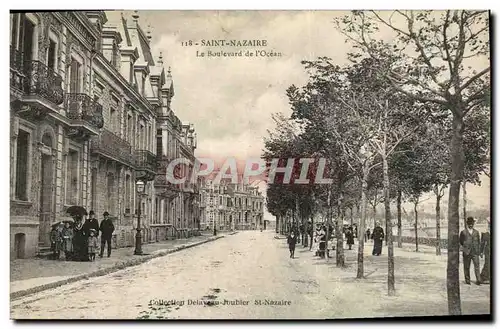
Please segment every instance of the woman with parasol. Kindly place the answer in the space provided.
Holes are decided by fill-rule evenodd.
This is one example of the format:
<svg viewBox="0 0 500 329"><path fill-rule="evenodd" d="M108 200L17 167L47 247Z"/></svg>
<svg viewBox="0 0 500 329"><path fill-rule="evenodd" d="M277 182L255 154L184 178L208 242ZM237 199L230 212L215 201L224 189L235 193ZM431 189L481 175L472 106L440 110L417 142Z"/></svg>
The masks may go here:
<svg viewBox="0 0 500 329"><path fill-rule="evenodd" d="M83 216L87 215L87 211L83 207L77 206L73 206L67 209L67 213L71 215L75 222L73 228L73 260L80 261L88 261L87 238L85 233L83 220Z"/></svg>

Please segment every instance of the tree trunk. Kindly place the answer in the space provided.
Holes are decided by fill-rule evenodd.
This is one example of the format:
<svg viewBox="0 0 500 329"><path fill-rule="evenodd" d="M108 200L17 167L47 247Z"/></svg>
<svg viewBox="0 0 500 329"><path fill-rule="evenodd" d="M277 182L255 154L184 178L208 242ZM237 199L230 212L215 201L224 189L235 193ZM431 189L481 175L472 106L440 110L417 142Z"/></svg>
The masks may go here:
<svg viewBox="0 0 500 329"><path fill-rule="evenodd" d="M331 214L332 210L331 203L331 186L328 186L328 190L327 203L328 208L327 221L326 230L325 249L325 255L327 263L329 261L328 252L328 243L329 231L331 219Z"/></svg>
<svg viewBox="0 0 500 329"><path fill-rule="evenodd" d="M352 228L353 226L353 206L350 206L350 224Z"/></svg>
<svg viewBox="0 0 500 329"><path fill-rule="evenodd" d="M279 232L279 223L280 223L279 219L279 215L277 216L276 217L276 222L275 229L277 235ZM234 219L233 220L234 222Z"/></svg>
<svg viewBox="0 0 500 329"><path fill-rule="evenodd" d="M375 203L373 206L372 204L373 218L373 223L369 223L374 225L372 226L375 227L376 219L377 212L376 210L376 206L377 206Z"/></svg>
<svg viewBox="0 0 500 329"><path fill-rule="evenodd" d="M467 204L467 193L466 184L467 184L464 180L462 184L463 192L463 214L464 228L468 227L467 226L467 210L466 212Z"/></svg>
<svg viewBox="0 0 500 329"><path fill-rule="evenodd" d="M398 239L397 244L398 248L402 248L402 217L401 209L402 197L402 193L401 188L398 189L397 200L397 219L398 235Z"/></svg>
<svg viewBox="0 0 500 329"><path fill-rule="evenodd" d="M459 208L460 186L463 176L464 163L463 144L463 122L462 111L458 106L454 110L460 114L454 113L452 127L452 137L450 150L451 152L451 169L448 205L448 248L447 271L447 291L449 315L461 315L460 287L459 282L459 236L460 224Z"/></svg>
<svg viewBox="0 0 500 329"><path fill-rule="evenodd" d="M420 251L418 249L418 211L417 207L418 205L418 201L415 201L414 204L415 223L414 225L415 233L415 240L416 252Z"/></svg>
<svg viewBox="0 0 500 329"><path fill-rule="evenodd" d="M395 288L394 265L394 254L392 232L391 214L390 207L390 191L389 172L389 168L388 164L387 157L383 157L383 172L384 198L385 213L386 227L389 227L386 231L387 242L388 248L388 295L391 296L395 295Z"/></svg>
<svg viewBox="0 0 500 329"><path fill-rule="evenodd" d="M359 279L364 278L364 234L366 234L365 224L366 220L367 210L367 199L366 194L368 183L367 184L369 172L367 168L365 167L363 171L363 175L361 191L361 216L358 230L360 238L358 240L358 254L357 261L358 265L357 270L357 278ZM369 166L368 164L364 166Z"/></svg>
<svg viewBox="0 0 500 329"><path fill-rule="evenodd" d="M311 224L312 230L310 235L309 250L313 249L312 248L313 242L314 226L314 215L311 215Z"/></svg>
<svg viewBox="0 0 500 329"><path fill-rule="evenodd" d="M336 245L336 267L344 267L345 265L344 259L343 230L343 225L345 212L343 208L343 194L341 191L338 200L338 215L336 231L337 244Z"/></svg>
<svg viewBox="0 0 500 329"><path fill-rule="evenodd" d="M440 219L440 205L441 197L439 193L439 187L437 183L435 187L436 201L436 208L435 206L436 215L435 213L436 219L436 255L441 255L441 246Z"/></svg>

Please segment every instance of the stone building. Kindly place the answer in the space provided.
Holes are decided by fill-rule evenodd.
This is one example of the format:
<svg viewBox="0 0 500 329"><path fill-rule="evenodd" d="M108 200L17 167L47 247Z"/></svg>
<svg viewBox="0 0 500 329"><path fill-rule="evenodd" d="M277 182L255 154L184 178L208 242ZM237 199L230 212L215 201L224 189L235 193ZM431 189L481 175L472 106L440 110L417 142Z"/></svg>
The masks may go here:
<svg viewBox="0 0 500 329"><path fill-rule="evenodd" d="M157 161L157 150L176 156L183 154L193 161L196 138L192 124L186 130L170 109L170 101L173 94L173 84L170 73L166 76L161 57L155 61L150 47L151 35L142 31L137 12L128 17L117 12L80 11L76 12L39 12L10 14L10 97L11 119L10 162L11 166L10 213L11 258L30 257L50 245L49 236L51 224L66 217L66 209L72 205L79 205L95 211L99 219L104 211L108 211L114 219L116 229L113 241L115 247L130 246L134 244L137 205L140 199L142 212L143 241L149 242L167 239L166 232L161 233L156 225L167 221L165 214L176 212L181 217L182 193L172 186L178 207L162 202L165 189L157 189L155 181L161 168L161 161ZM156 143L166 130L176 137L171 149ZM137 178L146 182L145 195L137 196L135 187ZM194 230L193 215L187 211L190 220L182 221L188 230ZM166 112L175 127L166 127L161 119ZM196 186L191 186L187 194L196 194Z"/></svg>
<svg viewBox="0 0 500 329"><path fill-rule="evenodd" d="M251 230L258 229L263 223L264 196L258 191L258 187L242 183L233 184L229 179L222 179L220 184L216 184L211 180L207 180L200 189L200 198L205 201L202 211L201 221L201 227L206 230L213 229L214 225L220 230Z"/></svg>

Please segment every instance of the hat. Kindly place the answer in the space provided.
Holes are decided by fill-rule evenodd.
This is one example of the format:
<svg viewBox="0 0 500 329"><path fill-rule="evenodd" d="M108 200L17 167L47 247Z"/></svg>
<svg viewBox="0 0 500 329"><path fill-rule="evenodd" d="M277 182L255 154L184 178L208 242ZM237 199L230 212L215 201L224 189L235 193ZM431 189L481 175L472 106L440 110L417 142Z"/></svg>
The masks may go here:
<svg viewBox="0 0 500 329"><path fill-rule="evenodd" d="M92 232L96 232L96 230L95 229L91 229L88 231Z"/></svg>
<svg viewBox="0 0 500 329"><path fill-rule="evenodd" d="M95 215L95 213L92 209L89 213L89 215Z"/></svg>
<svg viewBox="0 0 500 329"><path fill-rule="evenodd" d="M103 216L109 216L109 214L106 210L103 214Z"/></svg>
<svg viewBox="0 0 500 329"><path fill-rule="evenodd" d="M475 221L473 217L468 217L466 221L468 225L469 224L474 224Z"/></svg>

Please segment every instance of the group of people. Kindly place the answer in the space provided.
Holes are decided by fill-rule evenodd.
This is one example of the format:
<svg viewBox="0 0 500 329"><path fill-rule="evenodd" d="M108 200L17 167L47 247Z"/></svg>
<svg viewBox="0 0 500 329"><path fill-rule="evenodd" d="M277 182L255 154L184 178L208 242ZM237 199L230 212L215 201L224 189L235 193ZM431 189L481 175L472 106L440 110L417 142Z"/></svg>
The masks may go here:
<svg viewBox="0 0 500 329"><path fill-rule="evenodd" d="M101 245L99 257L103 257L105 247L107 244L107 256L111 257L111 240L114 230L114 226L108 212L103 213L104 219L99 223L95 216L94 211L90 211L89 218L83 220L83 216L77 215L72 216L75 223L65 222L53 227L50 233L51 247L53 254L53 258L57 260L61 259L62 252L65 260L79 261L94 261L99 247L98 238L101 232Z"/></svg>
<svg viewBox="0 0 500 329"><path fill-rule="evenodd" d="M471 261L473 262L476 281L477 285L490 282L490 251L491 247L490 232L490 224L488 221L488 230L480 235L478 231L474 227L475 221L473 217L468 217L466 221L467 227L461 231L459 238L460 245L462 249L465 280L466 284L471 284L470 273L470 267ZM479 258L485 258L485 259L482 271L480 271L480 265Z"/></svg>

